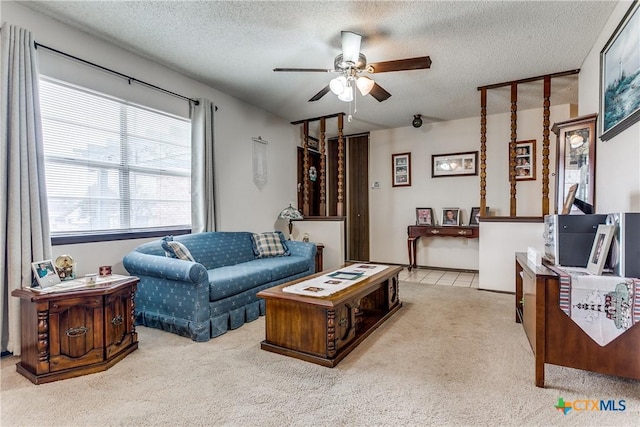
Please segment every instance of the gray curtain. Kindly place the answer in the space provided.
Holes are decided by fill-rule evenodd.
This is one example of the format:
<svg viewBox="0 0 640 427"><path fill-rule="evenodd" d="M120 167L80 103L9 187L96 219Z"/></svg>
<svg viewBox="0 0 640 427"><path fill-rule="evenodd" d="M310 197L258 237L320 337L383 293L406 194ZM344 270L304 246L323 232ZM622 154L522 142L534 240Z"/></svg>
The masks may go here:
<svg viewBox="0 0 640 427"><path fill-rule="evenodd" d="M30 286L32 278L31 266L32 262L51 258L50 230L45 182L42 133L39 97L39 75L37 55L32 34L25 29L5 24L1 30L1 75L0 138L0 180L3 184L0 200L0 247L2 258L0 262L0 301L2 312L0 323L2 350L20 354L21 340L19 299L11 296L12 290Z"/></svg>
<svg viewBox="0 0 640 427"><path fill-rule="evenodd" d="M215 107L212 102L206 99L199 99L199 106L191 102L190 113L192 124L192 166L191 170L192 192L191 196L192 210L192 232L197 233L205 231L216 231L215 202L214 155L214 117Z"/></svg>

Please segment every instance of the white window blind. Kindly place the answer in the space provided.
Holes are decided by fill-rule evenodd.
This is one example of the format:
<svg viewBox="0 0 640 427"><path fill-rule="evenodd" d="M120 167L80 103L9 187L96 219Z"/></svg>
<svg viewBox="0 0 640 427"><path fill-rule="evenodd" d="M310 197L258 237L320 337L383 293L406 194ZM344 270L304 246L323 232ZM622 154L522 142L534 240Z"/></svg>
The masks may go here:
<svg viewBox="0 0 640 427"><path fill-rule="evenodd" d="M40 96L43 127L46 179L52 236L93 234L128 233L158 229L191 228L191 187L190 174L191 164L190 121L157 111L138 106L91 91L48 79L41 78Z"/></svg>

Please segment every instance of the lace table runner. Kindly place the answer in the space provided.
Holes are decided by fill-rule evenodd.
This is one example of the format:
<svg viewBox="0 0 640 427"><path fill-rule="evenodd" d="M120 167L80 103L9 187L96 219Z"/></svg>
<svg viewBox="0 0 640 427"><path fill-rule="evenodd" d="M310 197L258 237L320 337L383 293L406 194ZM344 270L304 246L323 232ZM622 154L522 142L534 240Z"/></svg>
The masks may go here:
<svg viewBox="0 0 640 427"><path fill-rule="evenodd" d="M388 268L388 265L369 264L362 263L358 264L354 264L326 274L283 288L282 291L301 295L319 297L325 297L349 287Z"/></svg>
<svg viewBox="0 0 640 427"><path fill-rule="evenodd" d="M588 274L585 269L561 267L552 269L560 276L560 308L586 333L597 343L601 346L605 346L623 333L635 324L640 322L640 280L615 276L601 276Z"/></svg>

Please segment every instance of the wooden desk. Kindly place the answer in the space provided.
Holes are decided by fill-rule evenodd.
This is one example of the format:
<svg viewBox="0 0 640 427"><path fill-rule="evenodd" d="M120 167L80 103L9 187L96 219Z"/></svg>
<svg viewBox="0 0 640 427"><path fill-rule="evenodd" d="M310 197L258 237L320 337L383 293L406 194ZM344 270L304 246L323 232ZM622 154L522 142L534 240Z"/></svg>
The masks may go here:
<svg viewBox="0 0 640 427"><path fill-rule="evenodd" d="M558 275L544 265L538 266L532 265L528 262L526 253L516 253L515 258L515 320L522 324L534 354L535 366L535 386L544 388L545 380L545 364L551 364L633 379L640 380L640 365L637 358L640 353L640 324L636 324L604 347L599 345L560 309L560 284Z"/></svg>
<svg viewBox="0 0 640 427"><path fill-rule="evenodd" d="M416 256L417 248L417 242L420 237L454 237L477 238L479 237L479 226L441 226L419 225L410 225L407 230L408 236L407 242L408 246L408 252L409 262L408 271L417 266Z"/></svg>

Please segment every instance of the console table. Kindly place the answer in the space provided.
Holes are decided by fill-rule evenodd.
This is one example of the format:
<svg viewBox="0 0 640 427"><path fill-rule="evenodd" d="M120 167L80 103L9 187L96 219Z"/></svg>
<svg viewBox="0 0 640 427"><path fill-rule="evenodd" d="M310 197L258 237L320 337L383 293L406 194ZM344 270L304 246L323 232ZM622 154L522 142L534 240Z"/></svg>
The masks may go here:
<svg viewBox="0 0 640 427"><path fill-rule="evenodd" d="M139 279L133 276L111 284L99 285L92 288L82 288L66 291L40 294L27 289L13 290L12 296L20 298L21 320L21 361L16 364L17 371L35 384L40 384L74 377L106 370L139 347L134 322L134 296Z"/></svg>
<svg viewBox="0 0 640 427"><path fill-rule="evenodd" d="M479 237L479 226L443 226L421 225L409 225L407 231L408 237L407 241L409 262L408 270L410 271L413 267L417 267L417 242L420 237L454 237L475 238Z"/></svg>

